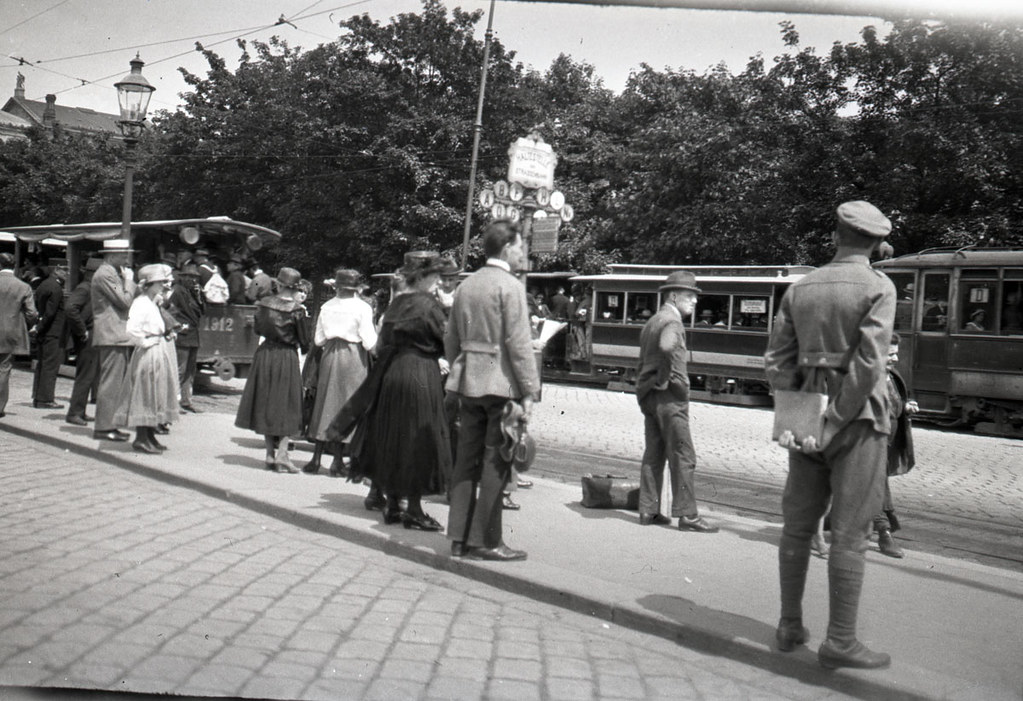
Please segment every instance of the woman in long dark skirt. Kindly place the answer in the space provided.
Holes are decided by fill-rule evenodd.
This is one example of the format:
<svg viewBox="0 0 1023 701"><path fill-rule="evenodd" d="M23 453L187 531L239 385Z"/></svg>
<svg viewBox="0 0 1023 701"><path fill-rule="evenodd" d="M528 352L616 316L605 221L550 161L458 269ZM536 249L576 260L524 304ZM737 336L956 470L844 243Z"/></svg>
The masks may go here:
<svg viewBox="0 0 1023 701"><path fill-rule="evenodd" d="M308 331L304 322L305 312L296 299L296 291L300 289L301 275L297 270L285 267L280 270L277 278L278 294L260 299L256 302L255 332L264 338L254 356L238 410L235 426L250 429L264 436L266 450L265 467L284 473L299 472L291 461L288 450L288 437L300 434L302 419L302 380L298 355L299 350L307 351L309 344Z"/></svg>
<svg viewBox="0 0 1023 701"><path fill-rule="evenodd" d="M451 465L450 441L444 406L443 378L448 369L443 357L444 311L434 295L442 267L439 256L432 252L419 251L406 254L402 274L409 291L395 298L385 313L380 338L382 367L375 399L363 419L365 431L358 462L386 496L385 523L402 522L406 527L437 532L441 525L422 510L422 495L435 491L439 475L449 474ZM406 511L399 510L401 499L407 500Z"/></svg>

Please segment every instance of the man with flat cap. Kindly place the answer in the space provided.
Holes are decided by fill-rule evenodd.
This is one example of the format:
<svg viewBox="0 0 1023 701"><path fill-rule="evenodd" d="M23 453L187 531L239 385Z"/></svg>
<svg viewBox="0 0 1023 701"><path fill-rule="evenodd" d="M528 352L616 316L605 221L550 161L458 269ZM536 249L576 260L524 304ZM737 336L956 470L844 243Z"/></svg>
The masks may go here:
<svg viewBox="0 0 1023 701"><path fill-rule="evenodd" d="M779 551L781 618L775 635L780 651L789 651L808 640L809 633L802 620L802 604L812 537L831 497L832 542L828 563L830 610L827 635L817 654L823 667L879 668L890 665L890 655L871 651L856 638L856 623L865 565L864 555L874 515L881 510L887 461L887 439L890 429L886 380L886 364L896 305L896 291L890 279L870 267L869 256L891 231L891 223L875 206L860 200L839 205L833 240L837 249L831 262L790 286L783 297L765 357L767 378L774 389L827 394L828 400L820 441L811 436L799 443L790 431L782 432L777 441L789 451L789 470L782 502L784 525Z"/></svg>
<svg viewBox="0 0 1023 701"><path fill-rule="evenodd" d="M660 513L665 460L668 465L672 496L671 515L678 518L678 530L713 534L719 530L699 516L695 493L696 456L689 427L689 394L690 384L688 376L686 338L683 320L694 312L699 292L694 274L687 271L677 271L670 274L660 289L663 303L659 311L646 322L641 333L636 394L644 419L645 447L641 465L639 509L641 525L669 525L671 520Z"/></svg>

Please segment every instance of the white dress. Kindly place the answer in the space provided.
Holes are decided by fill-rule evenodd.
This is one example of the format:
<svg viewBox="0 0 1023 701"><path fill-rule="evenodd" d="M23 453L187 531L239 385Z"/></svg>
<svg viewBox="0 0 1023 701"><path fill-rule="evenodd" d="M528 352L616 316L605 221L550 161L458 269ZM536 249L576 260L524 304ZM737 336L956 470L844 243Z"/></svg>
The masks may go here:
<svg viewBox="0 0 1023 701"><path fill-rule="evenodd" d="M162 315L158 307L148 296L142 295L134 300L130 308L127 323L127 331L135 344L130 363L128 376L129 388L129 402L115 417L116 424L126 427L153 426L173 422L179 414L178 397L179 387L176 368L170 359L174 356L173 343L165 338L166 329Z"/></svg>

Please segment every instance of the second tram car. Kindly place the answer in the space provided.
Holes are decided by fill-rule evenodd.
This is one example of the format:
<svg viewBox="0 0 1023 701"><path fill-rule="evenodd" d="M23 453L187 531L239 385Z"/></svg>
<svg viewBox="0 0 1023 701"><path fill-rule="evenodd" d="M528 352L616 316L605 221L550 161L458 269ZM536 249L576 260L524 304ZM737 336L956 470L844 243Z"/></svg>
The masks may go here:
<svg viewBox="0 0 1023 701"><path fill-rule="evenodd" d="M610 266L610 274L577 276L570 281L591 290L583 299L568 331L568 360L575 376L606 379L610 385L633 382L639 353L639 336L644 322L660 308L661 298L658 288L671 272L684 269L693 272L702 291L694 315L686 321L690 371L694 397L711 401L745 404L770 404L763 359L775 312L786 289L814 268L807 266L666 266L617 264Z"/></svg>
<svg viewBox="0 0 1023 701"><path fill-rule="evenodd" d="M875 263L894 282L898 296L895 327L901 338L899 368L921 408L920 417L950 425L974 426L984 432L1023 437L1023 249L964 248L956 249L932 249Z"/></svg>

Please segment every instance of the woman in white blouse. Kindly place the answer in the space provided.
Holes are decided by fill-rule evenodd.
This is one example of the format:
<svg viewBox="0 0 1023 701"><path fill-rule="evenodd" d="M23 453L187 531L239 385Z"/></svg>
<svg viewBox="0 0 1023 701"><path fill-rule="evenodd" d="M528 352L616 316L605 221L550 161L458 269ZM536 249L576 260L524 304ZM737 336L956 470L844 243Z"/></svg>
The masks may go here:
<svg viewBox="0 0 1023 701"><path fill-rule="evenodd" d="M125 409L116 417L120 425L136 428L136 436L132 446L137 451L156 455L167 448L154 438L157 425L173 423L178 414L178 386L176 369L172 366L167 345L173 343L174 331L167 329L159 307L170 293L171 270L168 265L154 264L141 267L138 274L140 293L131 304L127 321L127 331L135 345L129 368L129 401Z"/></svg>
<svg viewBox="0 0 1023 701"><path fill-rule="evenodd" d="M372 307L359 297L358 293L364 286L361 274L356 270L338 269L335 274L336 296L321 306L315 328L314 343L323 350L319 366L316 395L306 436L315 443L313 458L303 469L308 473L317 473L328 436L328 430L334 418L367 376L368 368L368 353L377 343L377 333L374 327ZM332 445L333 459L329 475L337 477L344 475L341 457L341 444Z"/></svg>

